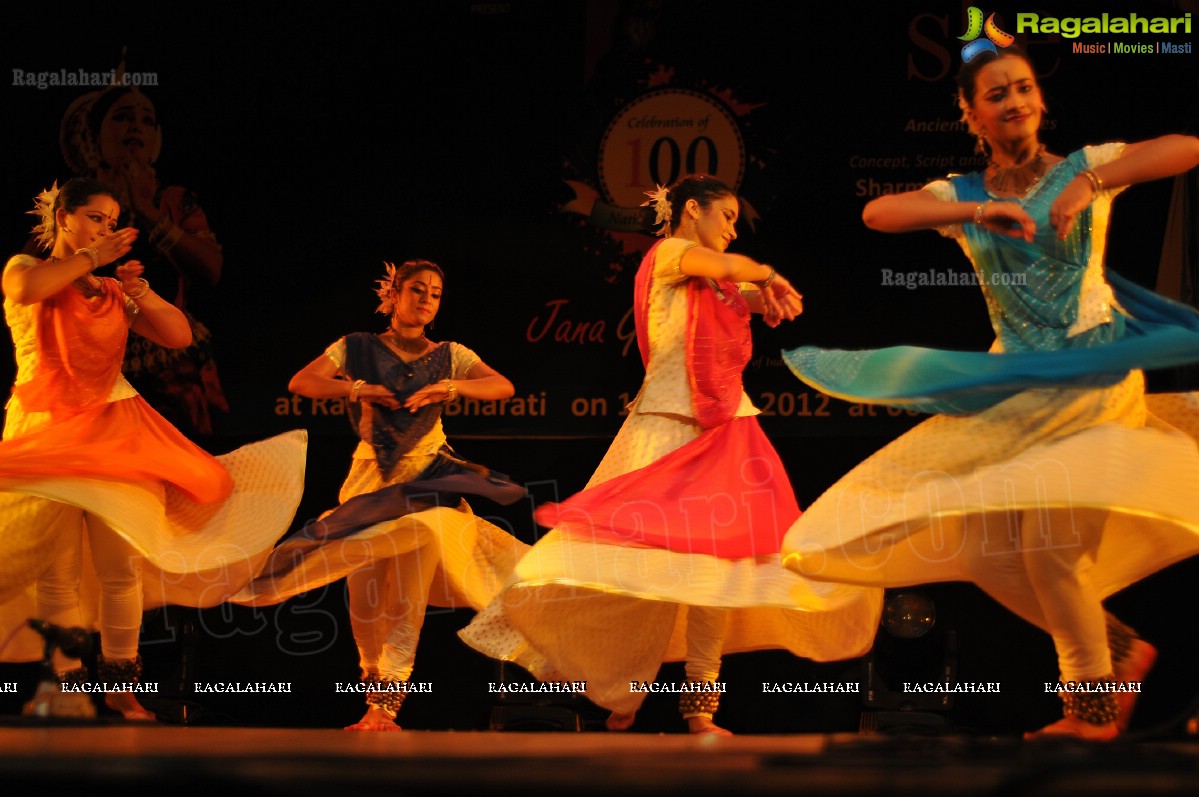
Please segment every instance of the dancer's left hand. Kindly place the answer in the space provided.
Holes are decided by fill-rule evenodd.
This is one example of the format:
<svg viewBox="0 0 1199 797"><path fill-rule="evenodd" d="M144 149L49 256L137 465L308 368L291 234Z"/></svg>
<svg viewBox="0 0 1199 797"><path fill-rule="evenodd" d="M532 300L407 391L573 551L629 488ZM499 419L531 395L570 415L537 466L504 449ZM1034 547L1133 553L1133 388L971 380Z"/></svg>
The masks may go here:
<svg viewBox="0 0 1199 797"><path fill-rule="evenodd" d="M122 289L126 294L139 292L140 284L137 279L144 273L144 265L139 261L135 260L131 260L116 266L114 273L116 279L120 281Z"/></svg>
<svg viewBox="0 0 1199 797"><path fill-rule="evenodd" d="M803 297L785 278L776 273L775 278L769 287L761 290L763 305L763 317L766 324L771 327L777 327L784 320L793 320L803 312Z"/></svg>
<svg viewBox="0 0 1199 797"><path fill-rule="evenodd" d="M448 402L454 395L444 380L421 388L410 395L403 405L407 409L411 412L415 412L422 407L431 404Z"/></svg>
<svg viewBox="0 0 1199 797"><path fill-rule="evenodd" d="M1049 219L1056 232L1059 239L1065 239L1072 229L1078 214L1085 210L1095 200L1094 189L1084 176L1080 175L1067 184L1050 206Z"/></svg>

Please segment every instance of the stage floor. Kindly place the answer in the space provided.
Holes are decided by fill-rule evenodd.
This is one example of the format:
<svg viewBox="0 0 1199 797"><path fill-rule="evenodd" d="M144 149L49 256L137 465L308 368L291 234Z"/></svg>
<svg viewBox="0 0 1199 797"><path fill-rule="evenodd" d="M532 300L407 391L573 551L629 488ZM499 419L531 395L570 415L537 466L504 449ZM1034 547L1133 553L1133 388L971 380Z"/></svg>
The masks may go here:
<svg viewBox="0 0 1199 797"><path fill-rule="evenodd" d="M370 795L516 794L533 795L733 795L1146 795L1199 793L1199 741L1120 742L1105 744L953 736L915 737L858 734L712 737L665 734L586 732L432 732L369 733L311 729L133 726L121 722L88 726L11 723L0 730L0 780L7 795L107 793L109 788L167 795Z"/></svg>

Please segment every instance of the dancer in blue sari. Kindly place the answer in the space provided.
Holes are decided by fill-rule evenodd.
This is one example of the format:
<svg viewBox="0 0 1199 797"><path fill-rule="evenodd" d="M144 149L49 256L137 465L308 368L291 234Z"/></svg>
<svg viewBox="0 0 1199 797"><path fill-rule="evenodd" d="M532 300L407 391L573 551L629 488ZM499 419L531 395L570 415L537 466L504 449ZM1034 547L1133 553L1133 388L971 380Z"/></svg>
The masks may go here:
<svg viewBox="0 0 1199 797"><path fill-rule="evenodd" d="M871 200L862 214L867 227L887 233L933 228L957 241L973 266L985 296L996 339L989 352L959 352L904 346L868 351L841 351L804 347L783 353L796 376L824 393L853 401L898 406L936 414L855 467L813 503L784 537L784 565L809 578L888 587L943 581L969 581L1053 637L1063 684L1064 718L1027 736L1063 735L1098 740L1114 739L1127 725L1135 694L1122 684L1141 681L1157 656L1154 648L1104 610L1101 600L1151 573L1199 552L1199 446L1199 401L1194 394L1146 395L1143 370L1199 361L1199 313L1144 289L1105 269L1104 250L1112 200L1126 185L1183 173L1199 164L1199 139L1174 134L1139 143L1087 146L1062 158L1049 153L1038 138L1044 103L1030 61L1014 47L964 64L958 83L964 119L991 163L984 171L935 181L922 189Z"/></svg>

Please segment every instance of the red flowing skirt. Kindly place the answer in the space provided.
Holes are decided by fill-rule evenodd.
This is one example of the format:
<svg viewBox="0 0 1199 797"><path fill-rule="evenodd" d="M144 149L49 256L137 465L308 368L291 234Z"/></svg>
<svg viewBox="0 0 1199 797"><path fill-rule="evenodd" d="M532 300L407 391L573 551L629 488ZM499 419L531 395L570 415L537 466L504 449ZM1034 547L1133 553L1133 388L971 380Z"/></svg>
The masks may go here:
<svg viewBox="0 0 1199 797"><path fill-rule="evenodd" d="M779 553L783 534L801 514L782 463L754 416L740 417L703 432L699 437L649 464L584 490L562 502L542 505L534 513L539 524L600 542L661 548L676 552L707 554L731 560Z"/></svg>

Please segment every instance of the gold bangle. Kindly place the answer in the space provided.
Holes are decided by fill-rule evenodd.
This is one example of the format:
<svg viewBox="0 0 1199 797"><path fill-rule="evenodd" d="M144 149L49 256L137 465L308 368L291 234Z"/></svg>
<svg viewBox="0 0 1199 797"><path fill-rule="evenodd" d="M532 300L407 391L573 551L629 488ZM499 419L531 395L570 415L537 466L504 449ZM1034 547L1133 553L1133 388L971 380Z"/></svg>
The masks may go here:
<svg viewBox="0 0 1199 797"><path fill-rule="evenodd" d="M975 210L973 221L975 225L981 225L983 220L983 215L986 205L990 200L986 202L978 204Z"/></svg>
<svg viewBox="0 0 1199 797"><path fill-rule="evenodd" d="M458 395L458 390L454 382L450 379L441 380L441 384L445 385L448 392L447 398L445 399L445 403L451 402L457 399Z"/></svg>
<svg viewBox="0 0 1199 797"><path fill-rule="evenodd" d="M100 266L100 258L98 250L92 247L84 247L76 250L75 255L84 254L88 256L92 263L92 271Z"/></svg>
<svg viewBox="0 0 1199 797"><path fill-rule="evenodd" d="M777 277L777 273L774 267L766 265L770 270L769 274L766 278L755 283L762 291L770 287Z"/></svg>
<svg viewBox="0 0 1199 797"><path fill-rule="evenodd" d="M1092 169L1087 169L1079 173L1087 179L1091 186L1093 191L1093 196L1097 197L1102 192L1102 180Z"/></svg>
<svg viewBox="0 0 1199 797"><path fill-rule="evenodd" d="M149 290L149 285L147 280L139 277L137 280L139 284L138 288L132 293L126 292L126 296L130 299L137 300L143 297Z"/></svg>
<svg viewBox="0 0 1199 797"><path fill-rule="evenodd" d="M348 398L350 402L355 403L359 401L359 393L362 387L366 384L365 380L360 379L353 381Z"/></svg>

